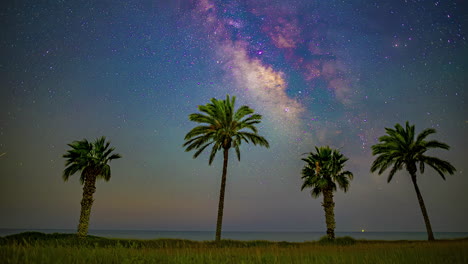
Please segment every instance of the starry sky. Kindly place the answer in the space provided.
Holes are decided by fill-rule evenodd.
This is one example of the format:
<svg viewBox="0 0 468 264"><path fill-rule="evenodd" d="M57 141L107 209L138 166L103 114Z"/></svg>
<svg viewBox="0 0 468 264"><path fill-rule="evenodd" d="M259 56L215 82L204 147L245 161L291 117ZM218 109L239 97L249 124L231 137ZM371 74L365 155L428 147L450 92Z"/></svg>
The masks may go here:
<svg viewBox="0 0 468 264"><path fill-rule="evenodd" d="M338 149L349 158L346 168L355 174L348 193L339 191L335 194L337 231L426 231L414 189L406 172L397 173L390 185L386 183L386 174L380 176L369 172L372 159L370 148L384 132L384 128L408 121L416 125L416 132L432 127L439 131L431 137L450 144L452 150L428 152L451 162L458 170L445 181L429 168L418 180L435 231L468 231L467 153L468 115L467 107L468 61L466 1L391 0L387 1L247 0L240 1L196 0L104 1L11 1L1 6L0 65L0 228L76 228L78 220L82 190L77 175L65 183L61 177L67 143L85 138L92 140L104 134L124 157L112 162L111 182L98 181L90 228L97 229L214 230L222 166L222 154L209 167L207 154L195 159L182 148L184 135L195 125L187 117L212 98L223 98L228 94L237 96L237 106L247 104L264 117L258 133L270 140L270 149L243 144L241 162L231 158L229 163L223 229L234 231L324 231L325 225L321 199L313 199L307 191L300 192L301 155L325 144Z"/></svg>

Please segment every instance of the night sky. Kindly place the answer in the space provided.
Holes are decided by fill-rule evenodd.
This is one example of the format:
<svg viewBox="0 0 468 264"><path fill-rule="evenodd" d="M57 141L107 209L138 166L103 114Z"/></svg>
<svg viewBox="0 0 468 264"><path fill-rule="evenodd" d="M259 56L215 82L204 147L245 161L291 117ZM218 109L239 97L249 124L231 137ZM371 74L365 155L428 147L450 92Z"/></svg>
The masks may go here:
<svg viewBox="0 0 468 264"><path fill-rule="evenodd" d="M335 195L337 231L426 231L414 189L407 172L398 172L391 183L386 183L387 173L380 176L369 172L372 159L370 148L384 132L384 128L408 121L416 125L416 132L432 127L438 130L431 138L450 144L451 150L427 152L452 162L458 171L445 181L431 168L418 178L434 231L468 231L467 152L468 47L467 38L468 18L466 1L363 1L308 0L274 1L155 0L151 1L54 1L44 4L34 1L17 1L3 4L0 10L1 27L0 44L0 228L77 228L82 188L76 175L66 183L61 177L65 161L62 157L71 141L106 136L124 158L111 162L112 176L110 182L98 181L90 225L92 229L214 230L222 168L222 155L218 155L212 166L208 166L208 154L195 159L182 148L184 135L196 125L187 118L211 98L223 98L228 94L238 96L237 105L247 104L264 117L258 133L270 140L270 149L243 144L241 162L233 158L229 162L223 230L239 231L325 231L322 199L313 199L308 191L300 191L303 153L313 151L315 146L331 145L349 158L346 168L355 174L349 192L338 191Z"/></svg>

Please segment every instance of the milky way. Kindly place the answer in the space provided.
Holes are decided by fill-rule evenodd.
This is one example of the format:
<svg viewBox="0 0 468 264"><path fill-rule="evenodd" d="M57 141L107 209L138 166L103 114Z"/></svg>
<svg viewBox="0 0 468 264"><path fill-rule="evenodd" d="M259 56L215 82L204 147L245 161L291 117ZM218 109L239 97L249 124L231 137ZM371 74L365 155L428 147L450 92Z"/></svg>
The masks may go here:
<svg viewBox="0 0 468 264"><path fill-rule="evenodd" d="M307 126L312 126L307 122L303 122L306 108L302 99L303 93L307 96L308 90L319 89L325 89L331 92L337 103L348 105L352 103L352 92L351 81L346 74L346 67L335 55L327 43L327 32L318 15L310 14L310 10L305 9L303 5L293 5L273 3L266 1L230 2L205 0L196 2L194 20L204 26L207 35L212 41L216 49L217 63L221 64L228 74L232 75L236 83L236 93L246 96L258 109L267 111L269 118L273 119L285 134L309 138L323 130L307 131ZM289 72L293 71L299 73L304 81L304 91L300 91L296 96L288 94L287 89L290 88L288 75L283 72L283 68L290 68Z"/></svg>

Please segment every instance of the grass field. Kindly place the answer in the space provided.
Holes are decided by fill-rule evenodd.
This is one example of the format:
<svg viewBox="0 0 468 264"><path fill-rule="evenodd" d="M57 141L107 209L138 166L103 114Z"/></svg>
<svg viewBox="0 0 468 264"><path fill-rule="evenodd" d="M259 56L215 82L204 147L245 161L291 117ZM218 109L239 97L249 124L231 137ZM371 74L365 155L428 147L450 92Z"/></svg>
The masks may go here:
<svg viewBox="0 0 468 264"><path fill-rule="evenodd" d="M395 241L356 241L351 238L343 238L334 243L329 243L325 240L301 243L256 241L240 241L224 240L220 246L210 241L202 242L171 239L143 240L113 239L94 237L80 240L69 234L44 234L35 232L9 236L0 239L0 263L123 263L274 263L468 263L468 239L446 240L433 242Z"/></svg>

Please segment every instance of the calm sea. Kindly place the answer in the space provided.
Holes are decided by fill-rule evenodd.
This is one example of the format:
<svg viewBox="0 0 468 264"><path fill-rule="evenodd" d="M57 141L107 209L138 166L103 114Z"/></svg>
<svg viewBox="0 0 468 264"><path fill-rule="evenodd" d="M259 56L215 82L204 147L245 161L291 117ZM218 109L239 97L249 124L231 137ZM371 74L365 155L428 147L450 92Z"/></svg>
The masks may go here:
<svg viewBox="0 0 468 264"><path fill-rule="evenodd" d="M143 230L90 230L88 234L92 235L111 238L151 239L166 238L186 239L199 241L214 240L215 233L211 231L165 231ZM221 234L224 239L243 240L259 240L280 241L299 242L319 240L326 232L240 232L226 231ZM424 232L336 232L336 237L349 236L357 239L380 240L426 240L428 235ZM0 237L30 231L36 231L46 233L74 233L76 230L68 229L0 229ZM436 239L442 239L461 238L468 237L468 232L435 232Z"/></svg>

